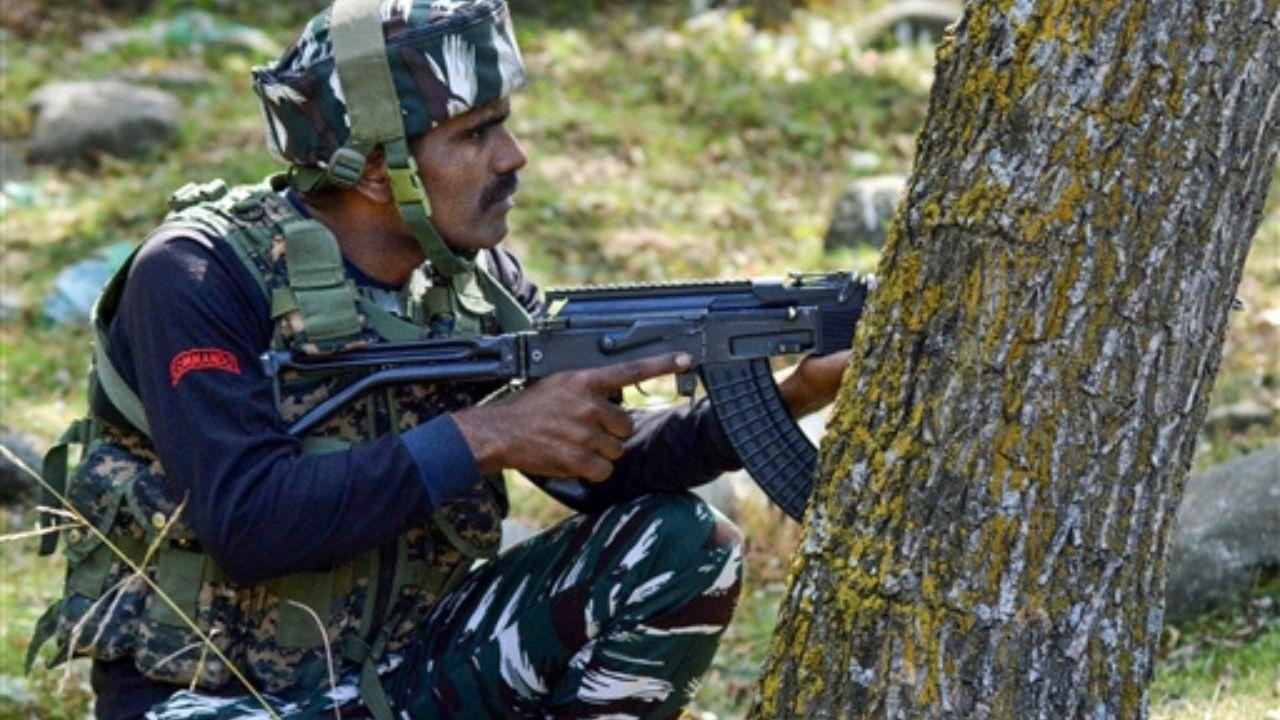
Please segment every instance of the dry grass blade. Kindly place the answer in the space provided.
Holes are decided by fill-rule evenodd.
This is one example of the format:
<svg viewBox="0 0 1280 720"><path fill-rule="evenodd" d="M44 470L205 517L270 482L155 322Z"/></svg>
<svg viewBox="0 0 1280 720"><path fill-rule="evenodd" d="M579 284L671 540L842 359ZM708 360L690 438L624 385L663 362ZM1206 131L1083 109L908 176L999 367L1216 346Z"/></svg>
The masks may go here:
<svg viewBox="0 0 1280 720"><path fill-rule="evenodd" d="M191 630L227 667L232 674L247 690L251 696L267 713L274 720L281 720L279 716L272 707L252 685L245 676L192 620L184 613L167 593L145 574L143 567L134 562L102 532L77 511L60 490L47 483L43 477L32 469L8 448L0 444L0 454L33 478L44 488L91 533L117 557L129 567L137 577L147 584L157 598L164 602Z"/></svg>
<svg viewBox="0 0 1280 720"><path fill-rule="evenodd" d="M140 576L134 572L122 579L122 580L116 587L115 597L99 624L98 629L93 638L88 646L93 647L97 645L106 629L107 625L106 621L114 615L118 609L120 603L127 593L138 580Z"/></svg>
<svg viewBox="0 0 1280 720"><path fill-rule="evenodd" d="M71 661L77 651L88 651L97 645L106 626L106 621L116 612L119 603L124 594L123 590L138 577L138 573L131 573L118 581L105 591L94 601L69 632L65 661ZM85 629L98 614L99 610L108 599L112 598L99 623L93 638L86 644L81 644L80 639ZM71 667L69 662L64 665L63 675L59 682L60 689L64 689L71 677Z"/></svg>
<svg viewBox="0 0 1280 720"><path fill-rule="evenodd" d="M160 659L156 664L162 665L193 650L208 646L208 644L203 642L198 641L182 646L168 655ZM191 690L195 688L195 679L193 679Z"/></svg>
<svg viewBox="0 0 1280 720"><path fill-rule="evenodd" d="M55 508L42 505L36 505L35 510L42 514L55 516L74 521L76 520L76 515L60 508Z"/></svg>
<svg viewBox="0 0 1280 720"><path fill-rule="evenodd" d="M311 607L292 599L285 599L288 604L304 611L310 616L316 625L322 640L326 658L331 695L336 698L337 694L336 688L337 682L334 660L331 645L328 639L323 621ZM334 710L335 720L341 720L341 709L335 705Z"/></svg>
<svg viewBox="0 0 1280 720"><path fill-rule="evenodd" d="M81 526L77 523L69 523L60 525L44 527L26 531L5 535L0 535L0 543L16 541L36 537L40 537L55 532Z"/></svg>
<svg viewBox="0 0 1280 720"><path fill-rule="evenodd" d="M193 692L196 690L199 678L203 672L208 656L208 645L201 644L201 653L197 662L197 666L188 689ZM215 628L209 634L210 640L218 634L219 629Z"/></svg>

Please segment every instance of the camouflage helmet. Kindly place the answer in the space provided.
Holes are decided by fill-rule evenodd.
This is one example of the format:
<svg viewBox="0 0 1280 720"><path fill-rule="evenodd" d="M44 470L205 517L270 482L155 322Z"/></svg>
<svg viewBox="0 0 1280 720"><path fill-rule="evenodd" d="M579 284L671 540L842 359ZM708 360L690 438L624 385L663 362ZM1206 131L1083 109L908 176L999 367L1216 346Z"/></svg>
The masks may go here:
<svg viewBox="0 0 1280 720"><path fill-rule="evenodd" d="M356 4L375 5L385 42L385 56L396 92L406 139L415 137L447 119L506 96L525 83L523 66L505 0L373 0ZM327 168L335 152L351 141L351 123L348 104L360 101L353 91L344 87L335 58L333 31L335 5L316 15L275 64L254 69L253 81L268 127L268 146L273 154L295 166Z"/></svg>
<svg viewBox="0 0 1280 720"><path fill-rule="evenodd" d="M254 86L268 124L268 141L274 153L292 164L290 182L303 191L327 187L348 187L360 179L370 153L381 148L395 204L433 266L447 276L465 278L478 274L471 257L448 249L430 221L431 207L407 141L451 117L505 97L524 83L524 72L505 0L336 0L331 8L315 17L275 65L254 69Z"/></svg>

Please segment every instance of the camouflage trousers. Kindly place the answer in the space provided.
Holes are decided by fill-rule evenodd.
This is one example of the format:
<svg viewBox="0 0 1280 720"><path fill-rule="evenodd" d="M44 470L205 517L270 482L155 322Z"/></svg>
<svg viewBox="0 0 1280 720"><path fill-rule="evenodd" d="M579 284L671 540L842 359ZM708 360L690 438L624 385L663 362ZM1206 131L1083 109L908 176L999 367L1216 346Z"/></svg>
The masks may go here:
<svg viewBox="0 0 1280 720"><path fill-rule="evenodd" d="M735 606L741 582L741 559L738 532L728 520L690 494L644 496L593 516L575 516L481 566L433 609L420 639L400 655L389 658L379 675L398 717L429 720L499 718L675 718L697 690ZM292 719L332 717L337 709L342 718L368 717L357 692L358 671L352 670L335 686L303 702L270 701L278 715ZM249 699L210 698L182 692L147 715L158 720L218 720L235 717L267 717L260 705Z"/></svg>

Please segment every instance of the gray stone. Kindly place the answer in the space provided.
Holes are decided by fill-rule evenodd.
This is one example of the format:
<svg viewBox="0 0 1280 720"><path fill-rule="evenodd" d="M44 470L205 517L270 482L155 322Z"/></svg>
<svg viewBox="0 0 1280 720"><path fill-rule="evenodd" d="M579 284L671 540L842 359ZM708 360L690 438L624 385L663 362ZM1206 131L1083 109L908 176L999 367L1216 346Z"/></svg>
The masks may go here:
<svg viewBox="0 0 1280 720"><path fill-rule="evenodd" d="M56 82L43 86L33 93L28 103L34 115L33 133L28 146L28 158L33 162L61 164L92 164L100 153L129 158L141 156L156 146L175 141L181 119L181 105L177 99L163 91L114 80Z"/></svg>
<svg viewBox="0 0 1280 720"><path fill-rule="evenodd" d="M36 494L38 483L29 473L4 454L0 453L0 504L7 505L30 501ZM9 450L24 464L29 468L39 472L42 464L42 454L39 441L29 436L11 431L0 431L0 444Z"/></svg>
<svg viewBox="0 0 1280 720"><path fill-rule="evenodd" d="M202 67L195 65L171 65L155 69L144 67L129 69L113 74L112 78L126 82L168 88L181 89L200 88L210 84L210 76Z"/></svg>
<svg viewBox="0 0 1280 720"><path fill-rule="evenodd" d="M0 321L7 322L16 322L21 318L25 308L20 297L14 293L9 291L0 291Z"/></svg>
<svg viewBox="0 0 1280 720"><path fill-rule="evenodd" d="M19 145L11 140L0 140L0 182L7 184L25 181L30 173L24 159L25 150Z"/></svg>
<svg viewBox="0 0 1280 720"><path fill-rule="evenodd" d="M502 533L501 552L539 534L541 530L518 520L506 517L502 522Z"/></svg>
<svg viewBox="0 0 1280 720"><path fill-rule="evenodd" d="M1276 409L1258 401L1250 399L1241 402L1212 409L1207 415L1204 425L1205 429L1212 431L1222 429L1238 432L1245 430L1255 425L1265 425L1271 423L1277 414Z"/></svg>
<svg viewBox="0 0 1280 720"><path fill-rule="evenodd" d="M1280 445L1235 459L1188 479L1173 534L1169 564L1166 600L1166 617L1174 621L1190 619L1205 612L1237 602L1246 597L1259 573L1280 571Z"/></svg>
<svg viewBox="0 0 1280 720"><path fill-rule="evenodd" d="M859 21L858 28L863 45L880 47L886 45L931 47L940 40L948 25L960 18L962 10L961 4L947 0L899 0L885 5L878 11Z"/></svg>
<svg viewBox="0 0 1280 720"><path fill-rule="evenodd" d="M824 248L829 251L839 248L854 248L860 246L881 248L885 241L889 224L906 185L907 177L898 175L886 175L858 179L849 184L836 202L830 226L824 238Z"/></svg>

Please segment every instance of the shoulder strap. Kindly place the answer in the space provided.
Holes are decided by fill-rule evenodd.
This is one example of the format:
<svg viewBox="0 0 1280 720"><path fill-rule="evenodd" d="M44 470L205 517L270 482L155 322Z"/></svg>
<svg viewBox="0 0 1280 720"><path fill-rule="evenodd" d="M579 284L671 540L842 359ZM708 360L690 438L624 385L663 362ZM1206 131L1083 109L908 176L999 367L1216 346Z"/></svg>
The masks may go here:
<svg viewBox="0 0 1280 720"><path fill-rule="evenodd" d="M94 305L91 316L93 335L93 369L98 385L118 412L132 425L145 435L150 436L149 427L141 401L110 360L108 326L121 296L128 273L144 241L133 250L109 281Z"/></svg>
<svg viewBox="0 0 1280 720"><path fill-rule="evenodd" d="M488 266L491 261L488 253L481 253L477 263L477 281L486 298L492 303L499 328L504 332L516 332L531 329L532 319L526 310L512 294L510 290L495 277Z"/></svg>

